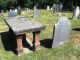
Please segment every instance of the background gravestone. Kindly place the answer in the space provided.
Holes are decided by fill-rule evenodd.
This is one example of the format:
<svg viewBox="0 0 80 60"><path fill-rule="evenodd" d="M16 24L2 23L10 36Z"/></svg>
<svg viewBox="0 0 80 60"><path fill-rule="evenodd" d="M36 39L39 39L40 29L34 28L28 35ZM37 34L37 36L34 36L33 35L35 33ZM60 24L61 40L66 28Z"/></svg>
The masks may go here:
<svg viewBox="0 0 80 60"><path fill-rule="evenodd" d="M61 2L59 8L60 10L58 11L62 11L63 7L63 4Z"/></svg>
<svg viewBox="0 0 80 60"><path fill-rule="evenodd" d="M59 4L57 4L56 7L56 11L59 12Z"/></svg>
<svg viewBox="0 0 80 60"><path fill-rule="evenodd" d="M47 10L49 11L50 10L50 6L47 6Z"/></svg>
<svg viewBox="0 0 80 60"><path fill-rule="evenodd" d="M38 10L36 6L34 6L33 18L34 17L38 17L40 15L40 11Z"/></svg>
<svg viewBox="0 0 80 60"><path fill-rule="evenodd" d="M0 12L0 16L2 16L4 12L2 9Z"/></svg>
<svg viewBox="0 0 80 60"><path fill-rule="evenodd" d="M79 7L78 5L74 11L74 17L72 17L78 19L79 17L80 12Z"/></svg>
<svg viewBox="0 0 80 60"><path fill-rule="evenodd" d="M72 11L73 13L72 17L74 20L75 12L75 6L72 6Z"/></svg>
<svg viewBox="0 0 80 60"><path fill-rule="evenodd" d="M16 8L14 11L15 11L15 14L16 16L18 12Z"/></svg>
<svg viewBox="0 0 80 60"><path fill-rule="evenodd" d="M17 9L19 15L21 15L21 7L19 5Z"/></svg>
<svg viewBox="0 0 80 60"><path fill-rule="evenodd" d="M34 13L33 17L38 17L40 15L40 11L38 9L34 10L34 11L33 15Z"/></svg>
<svg viewBox="0 0 80 60"><path fill-rule="evenodd" d="M56 4L53 4L53 8L52 6L53 12L56 12Z"/></svg>
<svg viewBox="0 0 80 60"><path fill-rule="evenodd" d="M38 7L34 6L34 10L38 9L36 8Z"/></svg>
<svg viewBox="0 0 80 60"><path fill-rule="evenodd" d="M68 41L69 33L70 35L71 24L69 22L68 18L65 16L61 17L60 17L58 21L55 25L55 30L54 28L55 32L54 30L54 35L52 47L53 48L57 47L62 44Z"/></svg>

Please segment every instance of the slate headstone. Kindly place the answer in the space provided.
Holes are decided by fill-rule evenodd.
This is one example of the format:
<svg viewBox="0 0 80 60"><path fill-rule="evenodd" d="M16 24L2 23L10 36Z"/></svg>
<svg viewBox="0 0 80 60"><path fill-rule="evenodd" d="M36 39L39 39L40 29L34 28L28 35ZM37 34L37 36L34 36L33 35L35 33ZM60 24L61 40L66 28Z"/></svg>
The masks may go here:
<svg viewBox="0 0 80 60"><path fill-rule="evenodd" d="M18 14L21 15L21 7L19 5L17 9L18 10Z"/></svg>
<svg viewBox="0 0 80 60"><path fill-rule="evenodd" d="M64 43L68 41L68 38L70 33L71 25L67 17L65 16L61 16L63 17L60 17L58 21L55 25L54 27L55 27L54 32L53 36L54 35L52 47L53 48L57 47Z"/></svg>
<svg viewBox="0 0 80 60"><path fill-rule="evenodd" d="M34 9L33 17L38 17L40 14L40 12L37 8L35 11Z"/></svg>

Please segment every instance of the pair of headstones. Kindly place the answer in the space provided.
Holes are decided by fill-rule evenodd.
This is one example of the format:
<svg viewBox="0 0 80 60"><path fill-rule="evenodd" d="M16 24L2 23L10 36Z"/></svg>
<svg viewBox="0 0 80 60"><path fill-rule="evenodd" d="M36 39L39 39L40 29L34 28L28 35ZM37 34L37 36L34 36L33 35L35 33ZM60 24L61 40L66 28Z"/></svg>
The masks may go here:
<svg viewBox="0 0 80 60"><path fill-rule="evenodd" d="M66 16L62 16L62 18L61 16L56 24L55 23L54 30L54 36L53 40L52 47L53 48L57 47L64 43L68 41L68 38L70 33L71 25L67 17Z"/></svg>
<svg viewBox="0 0 80 60"><path fill-rule="evenodd" d="M51 11L50 10L52 11L53 10L52 6L50 9L50 6L47 6L47 11Z"/></svg>
<svg viewBox="0 0 80 60"><path fill-rule="evenodd" d="M21 12L21 8L19 6L18 8L14 10L12 9L11 8L8 14L9 17L13 17L17 15L18 13L20 16Z"/></svg>
<svg viewBox="0 0 80 60"><path fill-rule="evenodd" d="M10 9L10 10L8 14L9 17L13 17L17 15L16 14L15 10Z"/></svg>
<svg viewBox="0 0 80 60"><path fill-rule="evenodd" d="M53 4L52 8L54 12L57 12L62 11L63 5L62 3L58 4Z"/></svg>

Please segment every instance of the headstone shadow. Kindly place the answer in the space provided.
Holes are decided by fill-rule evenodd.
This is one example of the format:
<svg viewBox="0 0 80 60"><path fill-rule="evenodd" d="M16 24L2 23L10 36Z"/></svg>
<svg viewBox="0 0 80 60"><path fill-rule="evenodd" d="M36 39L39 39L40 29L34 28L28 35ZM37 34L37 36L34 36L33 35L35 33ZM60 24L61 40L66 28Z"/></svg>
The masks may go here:
<svg viewBox="0 0 80 60"><path fill-rule="evenodd" d="M11 51L16 54L17 54L16 47L17 49L17 44L16 40L17 42L16 37L14 34L12 37L10 37L9 32L3 32L5 33L1 33L1 38L3 46L6 51ZM22 42L24 47L27 48L31 49L31 48L30 44L26 41L25 35L23 35Z"/></svg>
<svg viewBox="0 0 80 60"><path fill-rule="evenodd" d="M5 50L8 51L13 51L15 53L14 47L15 49L16 46L16 40L12 38L12 40L10 36L9 38L9 32L4 32L2 33L1 34L1 39Z"/></svg>
<svg viewBox="0 0 80 60"><path fill-rule="evenodd" d="M53 39L45 39L40 41L42 46L46 48L51 48L52 46Z"/></svg>
<svg viewBox="0 0 80 60"><path fill-rule="evenodd" d="M28 43L26 39L26 35L24 33L22 40L23 45L24 47L29 49L32 50L32 47L34 46L32 46Z"/></svg>
<svg viewBox="0 0 80 60"><path fill-rule="evenodd" d="M79 26L78 28L73 28L72 30L76 31L80 31L80 30Z"/></svg>

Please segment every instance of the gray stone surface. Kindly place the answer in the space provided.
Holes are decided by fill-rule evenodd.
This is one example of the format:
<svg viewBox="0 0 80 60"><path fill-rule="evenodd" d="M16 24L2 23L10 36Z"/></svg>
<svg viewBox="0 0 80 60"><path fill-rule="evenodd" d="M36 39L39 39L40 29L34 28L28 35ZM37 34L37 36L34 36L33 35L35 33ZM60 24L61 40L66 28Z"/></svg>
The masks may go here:
<svg viewBox="0 0 80 60"><path fill-rule="evenodd" d="M53 41L52 48L58 47L60 45L68 41L69 33L70 35L71 24L69 22L68 18L65 16L61 17L60 17L58 21L55 25L55 28Z"/></svg>
<svg viewBox="0 0 80 60"><path fill-rule="evenodd" d="M39 31L45 28L45 26L43 26L43 25L39 23L34 21L35 20L29 20L29 19L22 16L18 16L11 18L7 18L6 22L11 28L14 32L16 34L24 34L26 32L30 32Z"/></svg>

